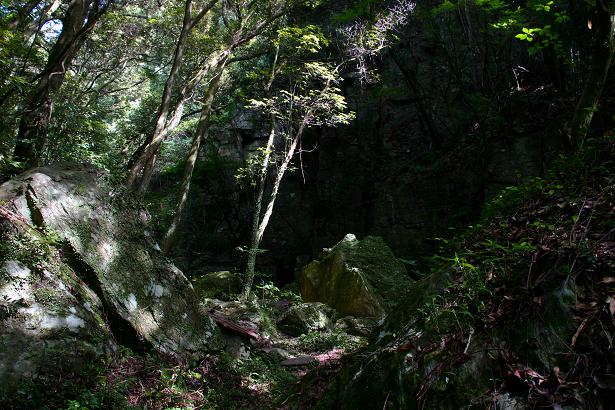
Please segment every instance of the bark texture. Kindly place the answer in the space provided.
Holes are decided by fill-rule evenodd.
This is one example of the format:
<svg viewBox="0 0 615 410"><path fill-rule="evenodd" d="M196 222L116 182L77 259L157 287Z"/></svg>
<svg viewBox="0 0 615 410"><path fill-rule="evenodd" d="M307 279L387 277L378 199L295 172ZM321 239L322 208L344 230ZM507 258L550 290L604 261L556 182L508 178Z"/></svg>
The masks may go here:
<svg viewBox="0 0 615 410"><path fill-rule="evenodd" d="M62 21L63 27L59 37L51 50L44 70L39 76L38 82L26 98L25 106L20 121L16 145L14 152L14 158L26 166L35 166L41 162L48 139L47 133L53 111L54 95L60 88L63 83L66 72L70 66L72 61L88 35L94 27L101 14L113 2L108 2L104 8L99 8L97 1L87 0L72 0L69 5Z"/></svg>
<svg viewBox="0 0 615 410"><path fill-rule="evenodd" d="M597 109L600 98L602 94L607 77L609 68L612 61L615 50L615 23L613 20L613 16L603 0L597 0L596 5L596 11L593 21L593 26L595 30L591 68L589 76L585 84L583 92L577 104L573 118L570 125L570 143L573 148L579 147L583 142L586 136L594 114Z"/></svg>

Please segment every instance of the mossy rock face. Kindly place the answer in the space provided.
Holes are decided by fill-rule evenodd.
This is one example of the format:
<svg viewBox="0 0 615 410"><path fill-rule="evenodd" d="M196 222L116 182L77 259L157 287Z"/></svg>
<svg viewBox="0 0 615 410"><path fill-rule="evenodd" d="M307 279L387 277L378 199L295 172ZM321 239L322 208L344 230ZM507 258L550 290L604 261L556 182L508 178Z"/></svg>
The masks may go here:
<svg viewBox="0 0 615 410"><path fill-rule="evenodd" d="M147 214L127 196L115 193L106 185L103 173L90 167L77 165L63 165L37 168L28 171L0 186L0 199L27 223L52 233L62 248L63 259L87 285L105 304L105 309L123 329L119 333L134 333L133 341L143 339L160 352L196 358L220 348L222 344L218 328L201 307L190 283L180 270L163 256L147 231Z"/></svg>
<svg viewBox="0 0 615 410"><path fill-rule="evenodd" d="M570 307L562 297L561 284L545 294L542 313L534 315L515 325L505 322L497 323L491 328L477 332L473 336L465 335L460 344L450 350L438 349L416 360L423 348L443 341L443 335L454 334L455 328L447 329L442 333L424 328L417 309L420 304L415 302L419 295L434 295L446 280L446 276L440 271L416 283L405 304L400 304L399 311L384 322L379 335L370 348L369 359L346 362L319 402L317 408L322 409L386 408L395 409L449 409L490 407L495 400L497 409L523 410L531 407L524 398L523 394L519 396L504 392L496 396L485 395L493 385L494 379L503 378L501 358L493 352L506 351L516 351L518 362L545 375L558 364L558 359L565 346L565 341L570 340L576 329ZM424 403L418 401L422 386L426 384L430 387Z"/></svg>
<svg viewBox="0 0 615 410"><path fill-rule="evenodd" d="M328 306L322 303L302 303L292 306L285 312L281 315L276 324L279 330L291 336L299 336L310 332L319 331L323 331L332 328L333 323L331 319L335 316L335 312Z"/></svg>
<svg viewBox="0 0 615 410"><path fill-rule="evenodd" d="M30 237L21 235L6 222L0 224L0 240L12 248L0 256L0 381L0 399L16 394L18 384L24 380L35 381L40 378L56 379L77 372L94 362L113 353L117 348L105 319L101 300L77 276L72 270L60 262L60 254L43 243L35 245L46 249L39 255L26 245Z"/></svg>
<svg viewBox="0 0 615 410"><path fill-rule="evenodd" d="M367 237L359 241L354 235L349 234L331 249L325 250L319 259L308 264L303 270L299 280L301 295L305 301L319 301L329 305L342 315L346 316L378 318L394 310L397 302L401 300L414 282L408 277L405 268L380 237Z"/></svg>
<svg viewBox="0 0 615 410"><path fill-rule="evenodd" d="M230 296L241 292L242 284L242 279L240 274L227 271L221 271L217 272L212 272L191 279L196 293L199 299L212 299L229 300Z"/></svg>

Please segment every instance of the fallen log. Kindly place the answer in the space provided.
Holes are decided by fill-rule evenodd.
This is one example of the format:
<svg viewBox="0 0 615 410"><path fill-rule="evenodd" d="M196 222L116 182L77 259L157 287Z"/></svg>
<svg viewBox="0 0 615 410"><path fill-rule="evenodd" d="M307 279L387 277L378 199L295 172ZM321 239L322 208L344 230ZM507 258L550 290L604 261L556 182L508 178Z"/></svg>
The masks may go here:
<svg viewBox="0 0 615 410"><path fill-rule="evenodd" d="M213 310L209 312L210 317L220 326L225 329L243 336L254 340L259 342L263 340L263 337L257 333L251 330L241 326L228 319L225 315L220 312Z"/></svg>

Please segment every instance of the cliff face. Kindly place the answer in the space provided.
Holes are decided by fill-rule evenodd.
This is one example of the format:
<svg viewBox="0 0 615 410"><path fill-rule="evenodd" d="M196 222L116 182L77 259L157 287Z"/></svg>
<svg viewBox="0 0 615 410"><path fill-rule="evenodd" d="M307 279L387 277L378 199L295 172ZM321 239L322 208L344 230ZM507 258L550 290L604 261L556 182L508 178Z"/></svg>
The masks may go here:
<svg viewBox="0 0 615 410"><path fill-rule="evenodd" d="M398 256L410 259L432 249L429 239L445 235L449 227L462 226L478 213L483 203L502 188L543 172L544 165L559 151L561 136L558 132L575 100L561 97L553 87L534 84L527 78L518 78L517 87L502 97L498 90L506 81L490 68L480 71L482 57L469 52L459 64L468 65L459 72L452 71L447 43L451 38L439 38L425 21L415 21L398 43L373 63L380 76L378 84L364 84L349 72L342 85L351 110L356 111L356 120L347 127L309 131L302 143L302 152L295 160L296 171L284 180L271 224L265 234L263 248L270 250L258 259L262 269L277 272L284 281L290 281L296 268L347 234L382 236ZM233 180L234 167L219 159L233 159L239 164L263 141L264 134L244 112L232 124L215 132L218 140L203 152L203 178L195 178L194 191L184 227L185 239L176 247L188 270L202 270L207 263L215 270L235 266L240 255L227 252L247 242L251 194L240 192ZM511 59L522 61L521 50L514 50Z"/></svg>

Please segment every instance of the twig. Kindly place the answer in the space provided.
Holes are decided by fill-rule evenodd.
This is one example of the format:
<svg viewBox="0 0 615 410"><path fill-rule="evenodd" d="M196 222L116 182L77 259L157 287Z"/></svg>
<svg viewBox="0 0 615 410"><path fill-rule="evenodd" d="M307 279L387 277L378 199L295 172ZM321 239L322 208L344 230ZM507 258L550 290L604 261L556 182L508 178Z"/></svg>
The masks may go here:
<svg viewBox="0 0 615 410"><path fill-rule="evenodd" d="M593 316L586 317L578 328L573 337L572 336L571 347L573 348L575 347L577 340L579 336L586 326L589 321L595 315L591 315Z"/></svg>
<svg viewBox="0 0 615 410"><path fill-rule="evenodd" d="M383 405L383 410L385 410L388 402L389 397L391 393L391 390L388 391L390 392L388 392Z"/></svg>
<svg viewBox="0 0 615 410"><path fill-rule="evenodd" d="M474 330L475 329L471 328L466 345L463 353L465 354L463 355L467 354L468 349L469 349L473 334L474 334Z"/></svg>

